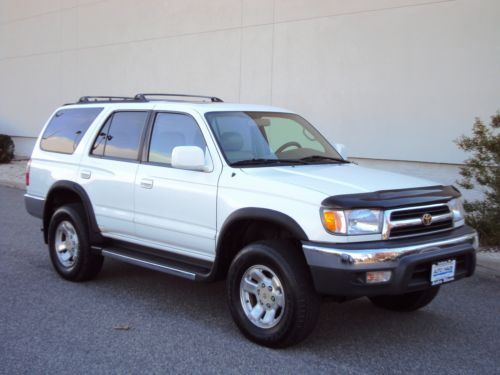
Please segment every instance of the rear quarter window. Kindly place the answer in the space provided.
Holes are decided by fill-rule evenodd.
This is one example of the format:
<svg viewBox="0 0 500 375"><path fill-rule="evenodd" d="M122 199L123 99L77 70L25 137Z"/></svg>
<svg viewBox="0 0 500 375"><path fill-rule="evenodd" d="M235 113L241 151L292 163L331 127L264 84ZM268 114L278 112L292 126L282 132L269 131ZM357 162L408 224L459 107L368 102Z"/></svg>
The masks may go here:
<svg viewBox="0 0 500 375"><path fill-rule="evenodd" d="M72 154L77 147L80 141L92 123L103 109L101 108L92 107L90 108L72 108L62 109L56 112L50 121L43 134L41 139L40 146L41 150L67 154Z"/></svg>

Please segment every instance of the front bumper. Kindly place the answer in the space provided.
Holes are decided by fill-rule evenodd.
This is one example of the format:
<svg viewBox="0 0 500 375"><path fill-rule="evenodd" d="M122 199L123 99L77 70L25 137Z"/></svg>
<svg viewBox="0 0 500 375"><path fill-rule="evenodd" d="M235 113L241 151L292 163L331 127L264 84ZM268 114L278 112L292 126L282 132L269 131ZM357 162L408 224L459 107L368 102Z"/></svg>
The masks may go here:
<svg viewBox="0 0 500 375"><path fill-rule="evenodd" d="M304 241L302 245L305 256L310 269L317 292L321 294L340 296L369 296L391 294L398 294L425 289L431 286L430 277L431 267L434 262L449 259L456 259L455 280L473 275L475 267L475 254L478 244L477 233L467 225L443 234L439 234L395 240L336 244L315 243ZM366 284L366 271L387 271L392 271L392 276L388 282L373 284Z"/></svg>

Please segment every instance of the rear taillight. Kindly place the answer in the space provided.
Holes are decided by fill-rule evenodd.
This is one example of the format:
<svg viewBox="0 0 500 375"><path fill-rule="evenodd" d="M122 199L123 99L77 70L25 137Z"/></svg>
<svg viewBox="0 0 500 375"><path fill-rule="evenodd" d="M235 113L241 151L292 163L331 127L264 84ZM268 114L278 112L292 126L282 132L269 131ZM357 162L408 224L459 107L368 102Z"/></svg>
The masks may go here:
<svg viewBox="0 0 500 375"><path fill-rule="evenodd" d="M30 180L30 171L31 159L30 159L27 164L26 169L25 176L25 180L26 186L29 186Z"/></svg>

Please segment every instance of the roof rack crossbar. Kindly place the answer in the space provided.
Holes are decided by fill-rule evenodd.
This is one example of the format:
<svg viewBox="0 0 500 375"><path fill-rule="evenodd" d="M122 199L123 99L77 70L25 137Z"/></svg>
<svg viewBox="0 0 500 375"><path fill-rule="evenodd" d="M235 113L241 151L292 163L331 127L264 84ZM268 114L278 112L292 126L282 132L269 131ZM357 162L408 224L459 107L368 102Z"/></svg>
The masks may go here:
<svg viewBox="0 0 500 375"><path fill-rule="evenodd" d="M139 101L148 101L147 97L150 96L174 97L180 97L197 98L208 99L212 102L223 102L223 100L219 98L214 96L194 95L183 94L161 93L140 93L136 95L135 94L135 99Z"/></svg>
<svg viewBox="0 0 500 375"><path fill-rule="evenodd" d="M128 102L139 101L138 99L133 97L119 96L84 96L79 98L78 103L82 103L103 102Z"/></svg>

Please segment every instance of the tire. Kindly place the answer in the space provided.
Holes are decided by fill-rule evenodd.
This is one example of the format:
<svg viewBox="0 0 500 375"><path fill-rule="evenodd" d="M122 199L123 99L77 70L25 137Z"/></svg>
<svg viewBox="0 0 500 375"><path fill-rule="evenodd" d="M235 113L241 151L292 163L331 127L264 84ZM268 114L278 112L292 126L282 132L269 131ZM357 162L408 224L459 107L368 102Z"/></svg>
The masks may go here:
<svg viewBox="0 0 500 375"><path fill-rule="evenodd" d="M88 228L83 209L80 204L68 204L57 209L52 216L49 225L48 236L49 252L51 261L54 268L60 276L67 280L74 281L85 281L94 278L102 268L103 260L102 256L91 251L88 235ZM57 248L62 249L57 252Z"/></svg>
<svg viewBox="0 0 500 375"><path fill-rule="evenodd" d="M227 280L227 293L230 312L237 326L247 338L263 346L281 348L293 345L303 340L311 333L315 326L318 318L320 303L320 298L314 289L309 270L304 258L294 242L268 241L263 241L248 245L237 254L230 267ZM251 318L251 311L255 312L255 318Z"/></svg>
<svg viewBox="0 0 500 375"><path fill-rule="evenodd" d="M427 305L435 298L439 291L440 287L438 286L423 290L399 295L386 295L373 297L369 297L372 303L377 306L388 310L397 311L408 312L417 310Z"/></svg>

